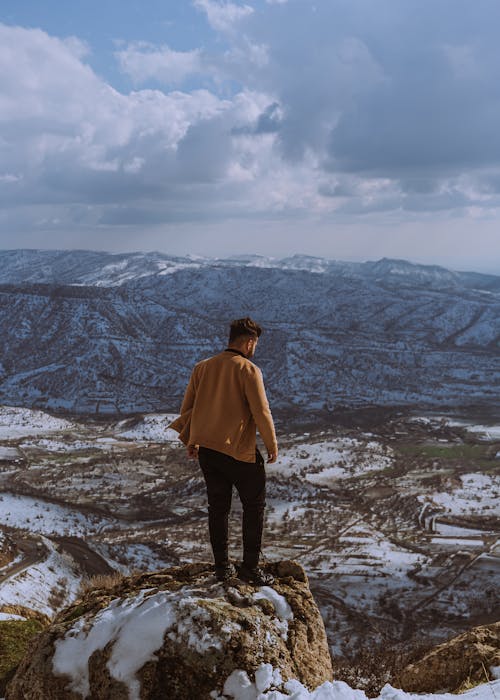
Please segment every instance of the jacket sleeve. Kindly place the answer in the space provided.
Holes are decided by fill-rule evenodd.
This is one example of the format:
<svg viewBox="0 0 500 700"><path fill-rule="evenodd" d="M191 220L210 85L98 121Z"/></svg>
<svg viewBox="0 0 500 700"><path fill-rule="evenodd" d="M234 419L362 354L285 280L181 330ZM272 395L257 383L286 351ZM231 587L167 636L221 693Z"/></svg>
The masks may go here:
<svg viewBox="0 0 500 700"><path fill-rule="evenodd" d="M191 375L180 410L180 416L170 424L168 427L178 431L180 440L185 444L190 445L189 438L192 412L196 393L197 378L196 377L196 366Z"/></svg>
<svg viewBox="0 0 500 700"><path fill-rule="evenodd" d="M278 449L274 424L265 390L261 369L252 364L249 368L246 374L245 389L245 393L251 412L260 434L269 453L273 452L277 452Z"/></svg>
<svg viewBox="0 0 500 700"><path fill-rule="evenodd" d="M185 393L181 407L181 415L187 412L192 410L196 393L196 384L197 384L195 375L196 373L196 367L192 373L187 387Z"/></svg>

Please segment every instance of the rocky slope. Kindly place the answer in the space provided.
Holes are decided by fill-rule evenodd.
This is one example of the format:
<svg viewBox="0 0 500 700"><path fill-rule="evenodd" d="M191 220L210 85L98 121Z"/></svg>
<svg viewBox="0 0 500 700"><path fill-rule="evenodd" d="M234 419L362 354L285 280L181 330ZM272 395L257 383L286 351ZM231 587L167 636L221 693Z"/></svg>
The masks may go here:
<svg viewBox="0 0 500 700"><path fill-rule="evenodd" d="M403 670L401 674L401 686L406 690L417 692L433 692L444 689L454 692L463 692L468 686L489 681L493 675L492 669L500 669L500 621L490 625L479 626L447 642L440 645Z"/></svg>
<svg viewBox="0 0 500 700"><path fill-rule="evenodd" d="M449 271L441 268L388 260L359 264L300 257L277 261L254 257L224 260L176 258L154 254L113 255L92 252L0 251L0 326L4 340L0 368L0 402L63 409L80 412L124 412L148 410L177 410L193 363L225 346L228 319L251 313L267 329L259 348L258 363L262 366L274 406L285 408L331 409L343 405L496 405L500 396L500 277Z"/></svg>

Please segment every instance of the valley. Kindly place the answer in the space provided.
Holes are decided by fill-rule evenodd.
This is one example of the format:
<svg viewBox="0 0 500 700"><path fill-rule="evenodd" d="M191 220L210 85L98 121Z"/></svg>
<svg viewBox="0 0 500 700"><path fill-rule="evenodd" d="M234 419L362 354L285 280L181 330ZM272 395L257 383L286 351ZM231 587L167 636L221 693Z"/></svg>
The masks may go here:
<svg viewBox="0 0 500 700"><path fill-rule="evenodd" d="M280 445L279 462L268 466L268 497L264 555L269 560L292 558L304 565L324 619L332 653L338 668L366 665L367 650L384 652L393 671L392 655L405 655L478 624L496 620L500 609L500 423L472 417L397 410L338 414L276 415ZM79 588L95 576L113 576L209 559L205 489L197 463L188 460L175 432L167 429L172 414L138 414L132 417L84 418L80 416L54 416L32 409L5 407L0 408L0 614L51 615L77 597ZM236 497L231 518L232 554L238 560L241 509Z"/></svg>

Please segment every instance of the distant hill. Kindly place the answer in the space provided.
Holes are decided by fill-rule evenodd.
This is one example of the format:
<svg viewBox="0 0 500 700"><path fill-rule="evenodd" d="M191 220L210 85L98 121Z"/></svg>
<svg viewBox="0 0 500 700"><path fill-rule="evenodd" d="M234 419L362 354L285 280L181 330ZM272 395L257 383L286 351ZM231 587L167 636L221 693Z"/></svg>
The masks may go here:
<svg viewBox="0 0 500 700"><path fill-rule="evenodd" d="M0 251L0 326L3 341L0 362L0 402L86 412L177 410L193 363L225 347L228 321L244 314L254 316L266 328L255 361L262 367L274 406L318 409L342 406L387 405L457 406L497 404L500 398L500 277L387 259L363 263L349 263L304 256L276 260L254 255L227 259L184 258L152 253L111 254L85 251L14 251Z"/></svg>

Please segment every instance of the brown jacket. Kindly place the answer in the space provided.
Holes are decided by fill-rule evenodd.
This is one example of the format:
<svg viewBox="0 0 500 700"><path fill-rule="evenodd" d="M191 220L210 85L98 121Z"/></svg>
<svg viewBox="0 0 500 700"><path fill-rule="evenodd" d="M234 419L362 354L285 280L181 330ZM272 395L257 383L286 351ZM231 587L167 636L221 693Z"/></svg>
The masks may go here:
<svg viewBox="0 0 500 700"><path fill-rule="evenodd" d="M264 386L261 370L247 358L238 353L227 350L199 363L194 367L182 404L180 416L169 426L179 432L179 436L184 444L201 446L219 451L245 462L255 462L256 432L257 427L268 452L277 452L276 434Z"/></svg>

